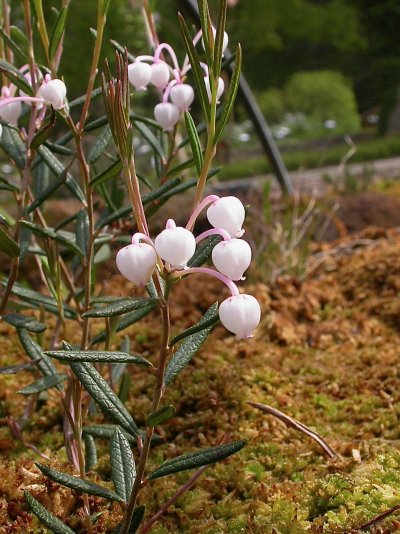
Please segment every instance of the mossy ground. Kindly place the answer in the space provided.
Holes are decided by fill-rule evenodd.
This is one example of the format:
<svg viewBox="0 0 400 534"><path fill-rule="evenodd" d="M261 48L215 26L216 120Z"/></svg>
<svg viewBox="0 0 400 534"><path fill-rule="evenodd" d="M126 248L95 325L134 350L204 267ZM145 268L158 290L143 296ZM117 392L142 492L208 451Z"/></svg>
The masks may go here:
<svg viewBox="0 0 400 534"><path fill-rule="evenodd" d="M294 278L282 278L272 290L261 283L246 288L260 299L263 309L263 320L253 340L238 342L220 327L216 328L200 352L169 388L164 402L176 405L176 416L158 431L166 441L151 452L150 466L186 451L217 444L225 435L232 439L247 438L248 444L240 453L206 470L192 490L180 497L150 532L157 534L180 532L213 534L232 533L281 534L362 532L356 528L400 502L400 331L400 233L395 230L370 230L362 235L372 240L372 245L358 248L349 247L346 254L329 256L312 278L301 282ZM5 416L21 417L28 401L16 392L33 379L29 373L2 376L0 446L4 453L0 468L0 533L48 533L28 512L23 500L23 489L27 488L35 497L78 532L83 532L81 499L77 494L45 479L34 466L34 460L47 462L10 435ZM55 391L41 396L24 435L26 442L35 445L55 468L73 470L67 465L62 433L62 413ZM190 277L173 290L172 322L176 331L193 324L210 305L222 296L221 286L213 281ZM338 454L338 459L328 459L316 443L273 418L249 406L246 401L260 402L277 408L318 432ZM148 393L155 378L148 371L131 366L132 385L127 405L140 425L151 408ZM191 477L190 471L150 483L141 494L140 501L147 504L147 519ZM132 350L154 360L158 339L159 317L155 314L130 329ZM103 512L95 527L95 533L111 532L120 517L120 508L97 498L90 498L92 513ZM12 365L25 360L11 327L1 325L1 366ZM106 442L98 441L99 464L88 476L112 488ZM368 531L387 533L400 530L400 519L392 515ZM117 294L122 292L122 279L116 276L104 282L106 292ZM92 420L103 420L99 413Z"/></svg>

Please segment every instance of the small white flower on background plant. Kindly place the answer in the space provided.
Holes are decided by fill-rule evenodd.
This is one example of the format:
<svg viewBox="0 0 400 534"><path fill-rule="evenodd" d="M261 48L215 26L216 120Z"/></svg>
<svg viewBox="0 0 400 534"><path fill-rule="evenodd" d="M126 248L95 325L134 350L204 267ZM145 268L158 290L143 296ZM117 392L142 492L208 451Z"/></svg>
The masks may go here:
<svg viewBox="0 0 400 534"><path fill-rule="evenodd" d="M229 240L225 240L219 243L213 248L212 255L212 260L217 270L232 280L237 281L243 279L243 275L249 266L251 261L251 248L246 241L234 238Z"/></svg>
<svg viewBox="0 0 400 534"><path fill-rule="evenodd" d="M171 101L177 106L180 111L185 111L189 108L192 103L194 99L194 91L191 85L187 84L180 83L175 85L171 88L170 95Z"/></svg>
<svg viewBox="0 0 400 534"><path fill-rule="evenodd" d="M219 315L221 322L226 329L235 334L237 339L240 339L252 337L253 331L258 325L260 321L261 313L260 305L254 296L243 294L239 295L231 296L222 302L219 308Z"/></svg>
<svg viewBox="0 0 400 534"><path fill-rule="evenodd" d="M237 197L231 196L222 197L212 203L207 210L207 218L211 225L216 228L222 228L229 232L231 237L240 237L244 232L242 227L245 217L245 210L243 204Z"/></svg>
<svg viewBox="0 0 400 534"><path fill-rule="evenodd" d="M157 259L157 255L154 247L147 243L140 242L128 245L119 251L116 258L116 263L119 270L123 276L138 286L142 286L148 283L156 265Z"/></svg>
<svg viewBox="0 0 400 534"><path fill-rule="evenodd" d="M66 96L67 91L65 83L59 79L49 79L47 75L45 79L39 89L37 95L38 97L43 99L46 103L51 105L55 109L61 109L64 105L64 100Z"/></svg>
<svg viewBox="0 0 400 534"><path fill-rule="evenodd" d="M163 61L157 61L151 65L151 82L156 88L160 89L164 89L167 85L169 81L170 77L170 70L167 64Z"/></svg>
<svg viewBox="0 0 400 534"><path fill-rule="evenodd" d="M144 62L137 61L128 65L128 74L129 82L134 86L136 90L140 91L144 91L146 89L152 78L152 69L150 65Z"/></svg>
<svg viewBox="0 0 400 534"><path fill-rule="evenodd" d="M179 110L176 105L168 102L163 102L156 105L154 109L154 115L157 122L165 131L171 131L179 120L180 114Z"/></svg>
<svg viewBox="0 0 400 534"><path fill-rule="evenodd" d="M166 229L161 232L155 239L155 247L158 255L165 261L170 263L172 267L179 268L183 268L194 254L196 246L195 238L190 231L182 227L177 227L172 219L167 221Z"/></svg>
<svg viewBox="0 0 400 534"><path fill-rule="evenodd" d="M219 103L221 97L224 91L225 85L223 79L220 77L218 81L217 99L217 103ZM208 76L207 75L204 79L205 85L209 100L211 103L211 97L210 80Z"/></svg>

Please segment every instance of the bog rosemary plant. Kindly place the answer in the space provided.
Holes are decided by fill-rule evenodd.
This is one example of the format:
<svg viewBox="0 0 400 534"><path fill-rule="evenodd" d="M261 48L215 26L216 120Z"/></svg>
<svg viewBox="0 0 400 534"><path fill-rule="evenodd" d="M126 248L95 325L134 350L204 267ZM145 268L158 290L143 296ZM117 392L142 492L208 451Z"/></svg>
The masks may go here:
<svg viewBox="0 0 400 534"><path fill-rule="evenodd" d="M186 55L181 66L171 45L158 42L150 7L144 1L144 11L153 44L153 54L133 56L116 41L116 71L99 61L109 0L98 0L97 26L91 66L85 96L68 102L68 85L59 71L69 4L64 1L51 33L47 27L41 0L23 1L25 33L10 25L8 3L3 1L3 55L0 66L4 82L0 97L1 145L17 171L18 181L1 179L0 188L16 202L15 219L4 212L0 229L0 249L10 257L10 273L2 282L0 317L12 326L31 363L0 370L4 373L30 368L36 380L18 393L33 396L27 410L33 411L39 392L55 387L64 411L64 436L67 455L77 474L72 475L37 462L40 471L54 481L83 494L84 519L79 531L92 533L94 521L88 496L93 495L121 504L121 520L114 533L148 532L169 504L191 486L206 466L231 455L244 447L244 440L221 443L169 459L150 472L147 465L151 445L159 443L154 430L173 416L176 408L163 402L166 389L191 360L218 320L239 339L251 336L260 319L260 308L256 298L240 292L235 282L241 280L251 261L251 249L242 238L245 209L236 197L203 196L207 180L213 174L212 163L236 96L240 73L241 51L237 47L234 71L227 89L220 74L228 38L225 30L226 0L221 0L218 24L213 28L206 0L198 0L202 28L193 36L183 18L178 14ZM171 339L170 324L171 288L187 275L212 275L228 287L232 296L211 307L198 323ZM142 365L155 375L151 411L146 416L146 427L139 428L115 389L128 370L128 365ZM114 334L124 331L150 313L158 313L161 318L159 354L154 362L130 353L128 336L119 351L112 350ZM145 517L145 504L140 498L141 489L155 479L190 469L197 469L190 481L152 517ZM170 218L157 236L152 235L151 217L168 198L194 187L192 212L185 226L179 226ZM97 265L109 259L117 246L116 269L133 284L121 298L101 295L95 274ZM88 480L87 471L92 468L98 437L110 440L110 461L114 491ZM67 190L79 206L73 214L51 227L46 218L46 202ZM152 181L137 174L133 137L139 134L152 146L156 176ZM24 495L31 511L54 532L69 533L73 530L44 508L28 490ZM135 94L151 85L155 87L154 119L135 114ZM27 259L35 264L43 285L38 292L20 283ZM197 217L206 209L210 228L196 237L193 232ZM33 44L36 27L45 53L47 65L38 64ZM106 115L92 119L92 100L102 92ZM189 109L197 97L203 117L197 127ZM92 400L104 415L104 424L91 424ZM9 429L19 438L24 432L23 422L12 421ZM177 161L181 149L191 150L191 158L183 164ZM134 286L146 288L149 297L130 296ZM104 319L104 330L93 334L93 320ZM119 184L126 183L127 201L121 204ZM215 268L202 266L211 258ZM125 235L128 226L134 227L133 235ZM88 145L87 135L97 138ZM178 142L180 131L186 138Z"/></svg>

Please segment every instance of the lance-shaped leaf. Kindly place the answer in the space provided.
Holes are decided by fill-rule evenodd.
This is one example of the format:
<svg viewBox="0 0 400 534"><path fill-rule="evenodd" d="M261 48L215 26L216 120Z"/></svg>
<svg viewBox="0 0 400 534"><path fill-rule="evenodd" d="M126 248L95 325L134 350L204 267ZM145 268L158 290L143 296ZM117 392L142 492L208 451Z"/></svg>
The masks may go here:
<svg viewBox="0 0 400 534"><path fill-rule="evenodd" d="M33 317L23 315L14 313L10 313L3 316L3 319L9 324L17 328L24 328L31 332L36 333L40 333L46 330L47 326L45 324L38 321Z"/></svg>
<svg viewBox="0 0 400 534"><path fill-rule="evenodd" d="M69 249L77 255L82 256L82 252L76 243L76 238L72 233L61 230L56 232L53 228L45 228L34 223L26 220L21 220L20 225L31 230L34 234L40 237L49 238L56 241L64 246Z"/></svg>
<svg viewBox="0 0 400 534"><path fill-rule="evenodd" d="M76 243L79 248L84 256L86 256L89 245L89 236L90 232L89 227L89 220L87 212L84 208L78 212L76 222Z"/></svg>
<svg viewBox="0 0 400 534"><path fill-rule="evenodd" d="M62 185L64 184L67 178L68 172L73 162L73 160L60 174L53 179L49 181L49 183L33 202L30 205L27 209L28 214L32 212L37 208L50 196Z"/></svg>
<svg viewBox="0 0 400 534"><path fill-rule="evenodd" d="M212 235L201 244L197 249L195 253L192 257L188 262L188 267L200 267L210 259L212 252L213 248L221 241L222 241L222 237L218 235Z"/></svg>
<svg viewBox="0 0 400 534"><path fill-rule="evenodd" d="M41 348L38 344L34 342L28 332L23 328L18 328L17 332L19 339L26 353L31 359L33 361L37 362L37 366L43 374L45 376L51 376L56 374L56 369L52 361L49 357L44 354Z"/></svg>
<svg viewBox="0 0 400 534"><path fill-rule="evenodd" d="M47 351L43 353L52 358L65 362L96 362L119 363L133 363L146 366L152 366L151 362L142 357L123 352L114 351L89 351L91 350L82 351L68 350L64 351L60 350L61 351Z"/></svg>
<svg viewBox="0 0 400 534"><path fill-rule="evenodd" d="M216 132L214 140L214 147L218 144L221 139L223 132L233 107L239 85L240 79L242 57L242 53L241 49L240 44L238 44L234 69L232 75L227 96L224 105L222 114L217 126Z"/></svg>
<svg viewBox="0 0 400 534"><path fill-rule="evenodd" d="M3 149L5 153L9 156L20 169L23 169L25 165L26 149L25 145L22 140L18 131L13 127L3 124L3 130L2 135L0 139L0 145Z"/></svg>
<svg viewBox="0 0 400 534"><path fill-rule="evenodd" d="M135 463L129 442L121 431L117 427L110 441L110 451L111 477L113 481L116 492L126 503L128 503L136 475Z"/></svg>
<svg viewBox="0 0 400 534"><path fill-rule="evenodd" d="M123 167L120 159L118 159L114 162L104 170L98 174L90 180L89 185L92 186L99 185L117 176L121 173Z"/></svg>
<svg viewBox="0 0 400 534"><path fill-rule="evenodd" d="M41 305L46 310L55 314L58 315L59 312L56 301L51 297L44 295L32 290L23 287L18 285L19 284L14 284L12 291L12 294L17 296L25 302L27 302L33 307L38 309ZM63 307L65 317L72 319L75 319L77 316L76 312L72 308L65 304Z"/></svg>
<svg viewBox="0 0 400 534"><path fill-rule="evenodd" d="M165 377L164 381L166 385L170 384L186 365L188 365L201 346L204 342L211 330L214 323L211 324L211 325L187 337L173 355L166 368ZM214 303L207 311L197 324L196 326L201 326L201 324L207 321L212 317L215 317L218 313L218 304Z"/></svg>
<svg viewBox="0 0 400 534"><path fill-rule="evenodd" d="M44 475L59 484L82 493L86 493L114 501L122 502L121 497L114 492L97 484L81 478L70 475L70 474L58 471L48 466L36 462L35 464Z"/></svg>
<svg viewBox="0 0 400 534"><path fill-rule="evenodd" d="M18 244L3 230L1 226L0 227L0 250L6 254L10 257L18 257L20 250Z"/></svg>
<svg viewBox="0 0 400 534"><path fill-rule="evenodd" d="M50 376L46 376L37 380L31 384L18 391L19 394L25 395L29 395L39 393L46 390L57 386L67 379L69 375L63 374L55 374Z"/></svg>
<svg viewBox="0 0 400 534"><path fill-rule="evenodd" d="M0 72L3 72L12 83L28 95L32 95L33 93L32 87L31 87L22 73L15 67L6 61L1 59L0 60Z"/></svg>
<svg viewBox="0 0 400 534"><path fill-rule="evenodd" d="M145 512L145 505L140 506L134 509L132 517L127 534L135 534L137 531L143 519ZM120 523L112 533L113 534L120 534L122 530L122 523Z"/></svg>
<svg viewBox="0 0 400 534"><path fill-rule="evenodd" d="M147 315L155 308L155 304L150 304L137 310L126 314L119 322L115 332L120 332L138 321ZM104 342L106 338L106 331L103 331L96 335L93 339L91 343L93 345Z"/></svg>
<svg viewBox="0 0 400 534"><path fill-rule="evenodd" d="M69 108L71 109L80 105L84 103L87 99L86 94L77 98L70 102L69 103ZM102 90L101 87L100 87L93 89L93 90L91 94L90 100L92 100L98 97L102 94Z"/></svg>
<svg viewBox="0 0 400 534"><path fill-rule="evenodd" d="M47 147L42 145L37 148L37 152L52 172L56 176L60 175L65 169L63 165L52 153ZM68 172L66 177L65 184L73 195L85 205L86 201L85 195L80 187L69 172Z"/></svg>
<svg viewBox="0 0 400 534"><path fill-rule="evenodd" d="M86 472L90 471L97 463L98 460L97 455L97 451L95 441L93 436L89 434L84 434L85 452L85 468Z"/></svg>
<svg viewBox="0 0 400 534"><path fill-rule="evenodd" d="M55 124L56 114L52 107L51 112L50 120L43 124L43 125L37 132L32 140L31 145L30 144L32 150L34 149L36 150L40 145L44 144L51 134Z"/></svg>
<svg viewBox="0 0 400 534"><path fill-rule="evenodd" d="M95 308L84 313L83 317L97 318L118 316L147 306L151 304L155 306L158 302L158 299L140 298L121 298L116 301L109 304L103 307Z"/></svg>
<svg viewBox="0 0 400 534"><path fill-rule="evenodd" d="M200 321L191 327L190 327L174 337L170 343L171 346L175 345L177 342L205 329L213 326L219 321L218 308L218 303L215 303L215 313L210 315L208 319L205 319Z"/></svg>
<svg viewBox="0 0 400 534"><path fill-rule="evenodd" d="M189 111L185 111L184 115L186 128L189 139L190 144L198 175L200 175L203 162L203 156L202 149L200 141L196 127L192 117Z"/></svg>
<svg viewBox="0 0 400 534"><path fill-rule="evenodd" d="M92 425L84 426L82 431L84 435L89 435L101 439L106 439L110 440L114 434L117 428L119 429L129 443L134 444L136 443L136 437L127 432L122 428L117 425L107 424L102 425Z"/></svg>
<svg viewBox="0 0 400 534"><path fill-rule="evenodd" d="M27 38L23 32L19 28L15 26L11 26L9 36L1 27L0 34L3 40L8 47L25 63L28 61L29 55L29 42Z"/></svg>
<svg viewBox="0 0 400 534"><path fill-rule="evenodd" d="M220 4L218 22L216 28L214 52L213 64L212 69L214 74L214 78L217 79L220 75L222 62L223 52L223 45L225 28L226 24L227 4L227 0L221 0Z"/></svg>
<svg viewBox="0 0 400 534"><path fill-rule="evenodd" d="M145 124L138 122L134 122L135 126L153 149L156 154L160 157L164 165L166 162L166 158L165 153L159 141L149 128Z"/></svg>
<svg viewBox="0 0 400 534"><path fill-rule="evenodd" d="M82 384L103 412L128 432L135 436L138 436L138 429L136 424L126 408L104 378L100 374L90 363L83 362L79 363L71 362L70 365L72 370Z"/></svg>
<svg viewBox="0 0 400 534"><path fill-rule="evenodd" d="M54 59L58 47L65 29L68 13L68 6L63 6L59 13L50 38L49 47L49 55L50 59Z"/></svg>
<svg viewBox="0 0 400 534"><path fill-rule="evenodd" d="M102 130L98 136L89 154L89 163L92 164L96 162L101 156L104 152L110 142L112 138L112 133L107 123L106 125Z"/></svg>
<svg viewBox="0 0 400 534"><path fill-rule="evenodd" d="M36 366L34 362L28 362L26 363L13 366L5 367L0 368L0 374L14 374L20 371L25 370L31 370L36 369Z"/></svg>
<svg viewBox="0 0 400 534"><path fill-rule="evenodd" d="M247 440L239 440L230 443L199 450L198 451L182 455L176 458L165 461L161 466L151 473L149 474L148 479L152 480L175 473L191 469L195 469L207 465L217 462L226 458L237 452L245 446Z"/></svg>
<svg viewBox="0 0 400 534"><path fill-rule="evenodd" d="M161 408L150 413L146 420L146 427L154 427L159 425L171 418L175 415L176 411L174 405L168 405Z"/></svg>
<svg viewBox="0 0 400 534"><path fill-rule="evenodd" d="M45 525L55 534L75 534L73 530L72 530L59 519L52 514L44 507L27 491L24 492L24 497L32 513Z"/></svg>

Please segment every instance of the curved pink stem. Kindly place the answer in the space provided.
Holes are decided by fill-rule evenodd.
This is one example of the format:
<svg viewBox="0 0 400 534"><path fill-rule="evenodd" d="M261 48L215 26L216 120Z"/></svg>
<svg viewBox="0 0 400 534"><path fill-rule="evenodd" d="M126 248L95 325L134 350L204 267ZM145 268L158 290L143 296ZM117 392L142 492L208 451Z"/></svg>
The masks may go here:
<svg viewBox="0 0 400 534"><path fill-rule="evenodd" d="M179 65L176 54L175 53L172 47L167 43L161 43L157 48L154 55L154 60L157 61L160 59L160 56L163 50L167 50L173 62L175 69L179 70L180 71Z"/></svg>
<svg viewBox="0 0 400 534"><path fill-rule="evenodd" d="M168 102L169 95L171 90L173 86L177 84L177 80L171 80L164 91L163 96L162 102L164 103Z"/></svg>
<svg viewBox="0 0 400 534"><path fill-rule="evenodd" d="M11 97L1 98L0 101L0 108L5 106L11 103L16 101L35 102L44 103L45 101L41 98L25 96L21 96L19 97Z"/></svg>
<svg viewBox="0 0 400 534"><path fill-rule="evenodd" d="M190 217L186 226L187 229L191 230L197 218L200 213L206 206L219 199L220 198L216 195L209 195L202 200L195 209Z"/></svg>
<svg viewBox="0 0 400 534"><path fill-rule="evenodd" d="M153 242L146 234L140 233L135 233L132 237L132 241L131 239L132 244L140 244L141 241L145 242L155 248L155 246Z"/></svg>
<svg viewBox="0 0 400 534"><path fill-rule="evenodd" d="M234 282L224 275L219 272L212 269L200 267L195 267L193 268L187 268L181 271L177 271L171 274L173 278L178 278L187 274L196 273L202 274L206 274L212 276L216 278L222 282L228 287L230 291L232 296L238 296L240 293L238 288Z"/></svg>
<svg viewBox="0 0 400 534"><path fill-rule="evenodd" d="M232 239L230 235L227 231L222 228L213 228L202 233L198 236L196 238L196 243L200 242L202 240L211 235L220 235L223 237L224 241L227 241Z"/></svg>

